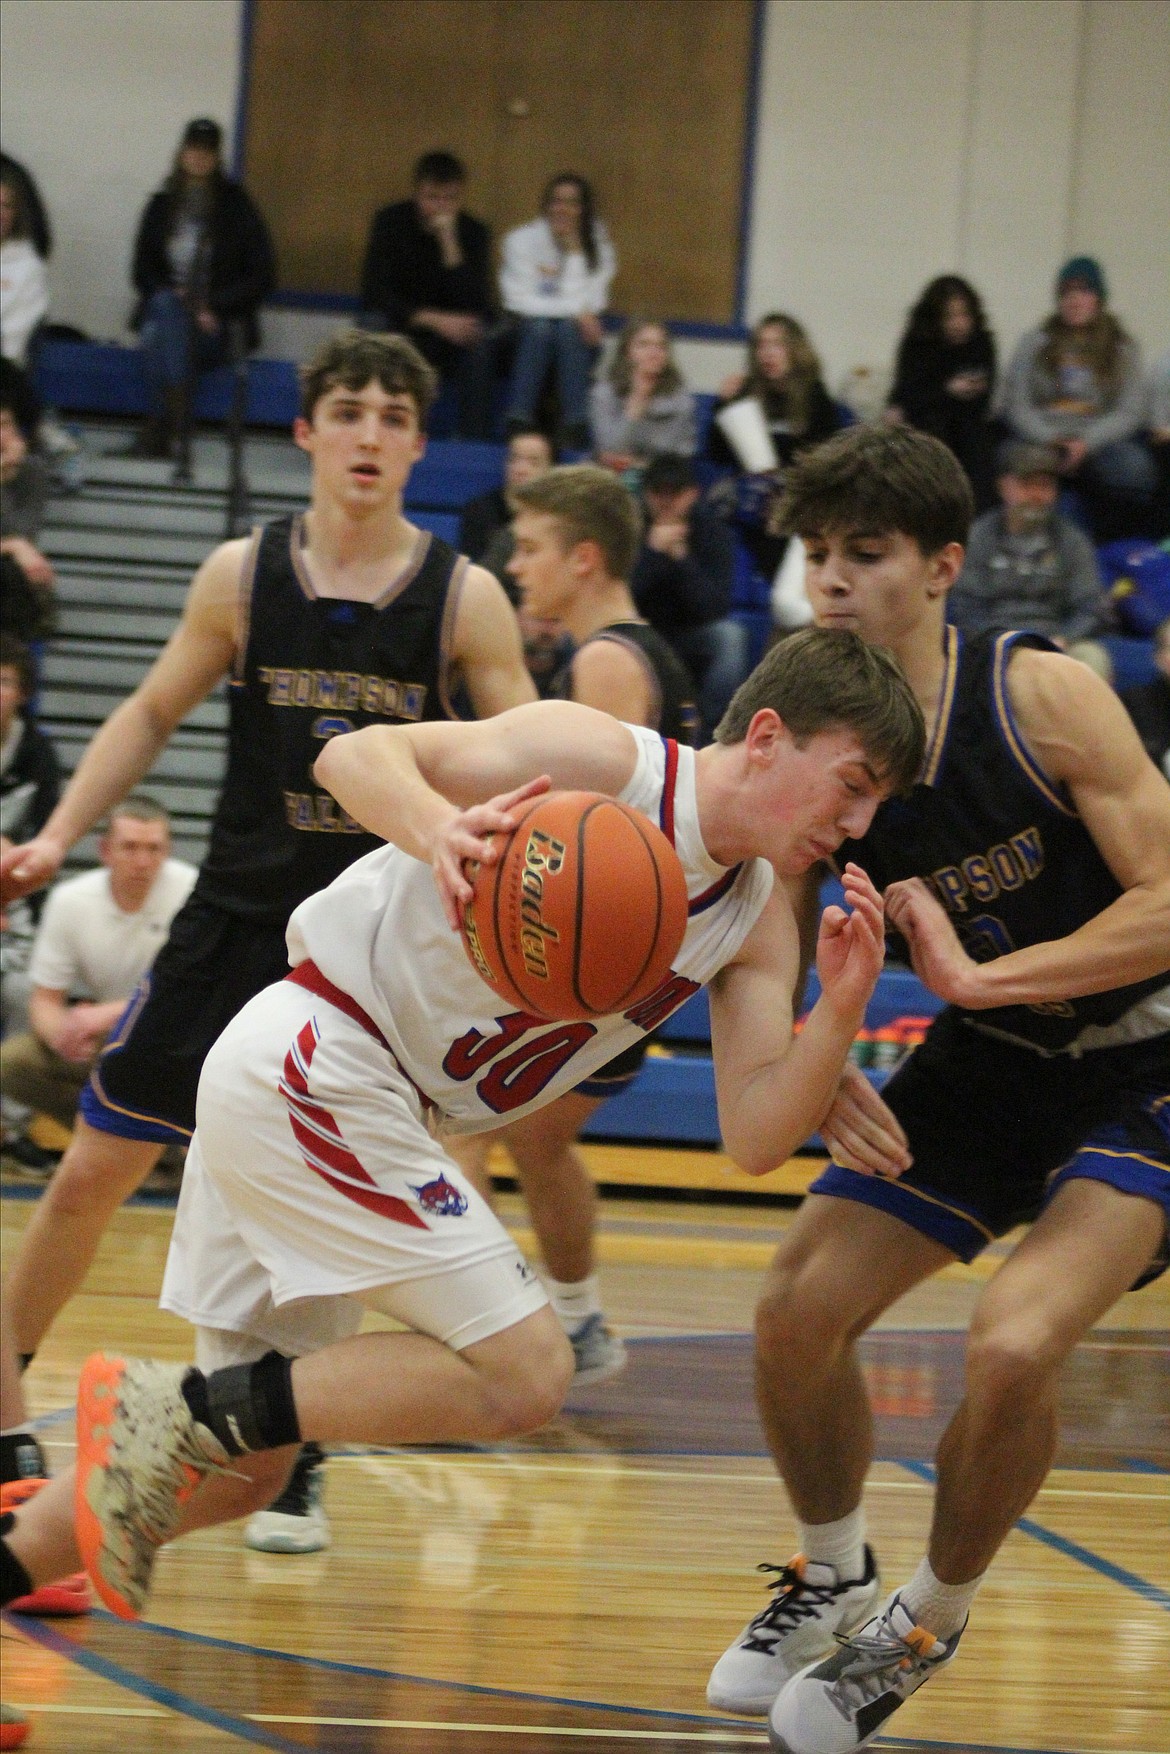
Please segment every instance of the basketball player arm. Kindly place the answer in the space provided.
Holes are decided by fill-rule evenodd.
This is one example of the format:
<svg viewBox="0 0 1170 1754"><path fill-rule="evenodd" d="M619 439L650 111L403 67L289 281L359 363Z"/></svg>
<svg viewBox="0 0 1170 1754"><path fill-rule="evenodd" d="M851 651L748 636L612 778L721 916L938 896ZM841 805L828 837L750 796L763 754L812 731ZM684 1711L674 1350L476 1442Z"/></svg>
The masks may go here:
<svg viewBox="0 0 1170 1754"><path fill-rule="evenodd" d="M483 567L469 565L460 592L452 644L452 662L465 685L478 720L537 699L535 686L525 664L518 619L499 581Z"/></svg>
<svg viewBox="0 0 1170 1754"><path fill-rule="evenodd" d="M478 723L430 722L405 727L371 726L327 742L314 767L315 777L357 821L374 833L433 867L449 923L457 928L460 908L472 895L463 867L466 860L494 864L500 850L490 837L508 833L515 824L515 810L526 799L550 788L593 790L617 796L633 776L638 751L633 734L615 719L572 702L551 701L528 704Z"/></svg>
<svg viewBox="0 0 1170 1754"><path fill-rule="evenodd" d="M0 895L6 904L50 881L71 846L146 776L182 718L210 692L232 666L237 634L237 595L247 541L225 543L208 558L193 581L180 622L142 683L111 715L92 740L59 803L35 839L6 851L0 861Z"/></svg>
<svg viewBox="0 0 1170 1754"><path fill-rule="evenodd" d="M721 1131L726 1150L749 1174L762 1175L779 1166L816 1130L835 1101L850 1046L863 1021L866 1006L884 958L881 898L858 867L849 865L843 878L849 910L828 907L822 916L816 955L822 991L799 1034L793 1034L793 995L800 968L800 934L788 899L776 889L737 956L717 975L710 988L712 1038Z"/></svg>
<svg viewBox="0 0 1170 1754"><path fill-rule="evenodd" d="M1048 778L1064 789L1124 893L1070 935L1026 946L985 964L976 964L966 955L943 908L920 879L893 885L886 896L888 915L909 942L915 970L930 988L949 1002L975 1009L1068 1000L1134 983L1170 970L1170 790L1145 752L1119 698L1086 665L1057 654L1026 650L1014 654L1007 674L1011 704L1023 741Z"/></svg>

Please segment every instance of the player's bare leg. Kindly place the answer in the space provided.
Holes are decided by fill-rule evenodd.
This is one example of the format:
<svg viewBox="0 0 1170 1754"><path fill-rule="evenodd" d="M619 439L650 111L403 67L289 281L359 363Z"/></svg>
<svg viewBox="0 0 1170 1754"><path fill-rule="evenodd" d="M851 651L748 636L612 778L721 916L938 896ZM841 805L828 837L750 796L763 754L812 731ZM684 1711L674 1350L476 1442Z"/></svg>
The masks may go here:
<svg viewBox="0 0 1170 1754"><path fill-rule="evenodd" d="M571 1284L587 1279L595 1270L594 1242L598 1196L591 1176L575 1144L586 1122L599 1105L599 1099L571 1093L505 1127L502 1137L513 1159L546 1268L555 1280Z"/></svg>
<svg viewBox="0 0 1170 1754"><path fill-rule="evenodd" d="M1123 1295L1150 1262L1162 1237L1164 1218L1154 1202L1084 1178L1065 1183L979 1299L968 1339L965 1396L938 1446L938 1478L929 1553L932 1571L943 1583L960 1584L981 1575L1044 1481L1057 1445L1059 1380L1067 1356L1095 1322Z"/></svg>
<svg viewBox="0 0 1170 1754"><path fill-rule="evenodd" d="M874 1612L882 1592L875 1556L867 1544L862 1494L872 1455L872 1413L854 1342L898 1296L954 1258L951 1253L887 1214L862 1204L810 1194L780 1245L770 1267L756 1313L756 1383L758 1408L770 1448L787 1488L799 1526L798 1554L789 1564L776 1566L771 1600L756 1613L716 1663L708 1683L708 1702L720 1708L752 1715L765 1715L792 1676L834 1648L834 1639L850 1633Z"/></svg>
<svg viewBox="0 0 1170 1754"><path fill-rule="evenodd" d="M160 1144L126 1139L94 1129L79 1115L69 1147L34 1210L7 1280L7 1296L17 1352L25 1355L35 1352L58 1312L83 1283L113 1212L144 1182L164 1149Z"/></svg>
<svg viewBox="0 0 1170 1754"><path fill-rule="evenodd" d="M888 1214L855 1202L814 1195L809 1196L771 1262L756 1312L756 1381L758 1406L770 1448L801 1523L828 1523L857 1508L872 1455L872 1418L853 1343L892 1302L953 1259L951 1252Z"/></svg>

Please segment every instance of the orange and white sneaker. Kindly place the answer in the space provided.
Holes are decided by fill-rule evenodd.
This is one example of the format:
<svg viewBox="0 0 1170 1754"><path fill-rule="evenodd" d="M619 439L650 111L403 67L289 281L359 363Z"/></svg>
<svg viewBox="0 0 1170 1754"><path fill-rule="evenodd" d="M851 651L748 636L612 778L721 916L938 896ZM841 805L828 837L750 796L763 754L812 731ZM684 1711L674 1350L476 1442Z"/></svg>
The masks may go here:
<svg viewBox="0 0 1170 1754"><path fill-rule="evenodd" d="M787 1683L769 1714L769 1737L774 1754L851 1754L869 1744L891 1716L919 1688L955 1658L963 1628L944 1641L918 1625L895 1593L876 1616L848 1637L841 1638L836 1653L802 1671Z"/></svg>
<svg viewBox="0 0 1170 1754"><path fill-rule="evenodd" d="M175 1535L183 1506L209 1472L229 1472L229 1456L212 1432L193 1418L181 1388L191 1366L105 1356L93 1354L83 1366L78 1388L75 1532L86 1570L102 1601L120 1618L137 1619L145 1607L156 1550Z"/></svg>
<svg viewBox="0 0 1170 1754"><path fill-rule="evenodd" d="M16 1598L8 1604L8 1610L16 1613L46 1617L76 1617L90 1612L92 1605L87 1575L80 1572L38 1587L25 1596ZM6 1482L0 1489L0 1514L12 1511L32 1498L48 1482L42 1475Z"/></svg>

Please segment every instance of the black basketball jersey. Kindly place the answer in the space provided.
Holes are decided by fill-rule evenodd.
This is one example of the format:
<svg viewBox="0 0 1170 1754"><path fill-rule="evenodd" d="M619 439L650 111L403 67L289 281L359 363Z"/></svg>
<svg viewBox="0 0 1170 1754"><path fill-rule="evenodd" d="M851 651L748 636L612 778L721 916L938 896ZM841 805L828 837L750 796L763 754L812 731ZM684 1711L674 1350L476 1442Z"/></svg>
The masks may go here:
<svg viewBox="0 0 1170 1754"><path fill-rule="evenodd" d="M313 779L312 767L325 742L334 735L376 723L409 723L452 716L447 681L450 636L465 560L440 539L421 531L412 559L375 603L317 597L305 565L303 518L299 515L275 520L258 532L241 577L241 626L236 662L230 682L228 763L196 894L235 914L287 917L293 908L381 842L361 828Z"/></svg>
<svg viewBox="0 0 1170 1754"><path fill-rule="evenodd" d="M579 649L598 640L612 641L633 650L650 675L657 710L649 728L659 731L662 736L692 746L697 742L699 723L694 684L686 667L662 636L648 623L632 620L612 623L588 636ZM553 679L549 691L555 698L572 699L571 661Z"/></svg>
<svg viewBox="0 0 1170 1754"><path fill-rule="evenodd" d="M890 799L880 807L865 838L844 843L836 855L839 866L851 859L863 867L879 889L913 875L927 879L948 913L969 956L982 963L1029 945L1069 936L1123 893L1066 793L1046 776L1023 741L1013 715L1005 681L1010 653L1019 646L1055 650L1043 636L1016 633L988 634L965 641L954 627L946 628L947 667L939 716L922 772L909 797ZM975 1022L1051 1050L1068 1046L1086 1026L1111 1024L1143 996L1166 984L1163 976L1070 1001L1010 1006L968 1013Z"/></svg>

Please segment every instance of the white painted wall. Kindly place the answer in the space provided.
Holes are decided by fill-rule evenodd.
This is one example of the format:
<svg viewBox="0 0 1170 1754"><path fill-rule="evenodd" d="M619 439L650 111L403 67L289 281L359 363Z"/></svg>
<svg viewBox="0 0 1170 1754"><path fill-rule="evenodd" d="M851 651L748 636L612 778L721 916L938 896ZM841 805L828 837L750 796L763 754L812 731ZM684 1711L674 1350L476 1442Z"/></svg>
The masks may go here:
<svg viewBox="0 0 1170 1754"><path fill-rule="evenodd" d="M855 364L887 365L907 309L928 279L947 270L968 276L983 294L1003 353L1050 309L1053 276L1062 259L1082 251L1102 258L1117 310L1150 354L1170 345L1170 0L768 0L762 68L752 249L749 267L749 318L779 306L807 322L834 382Z"/></svg>
<svg viewBox="0 0 1170 1754"><path fill-rule="evenodd" d="M834 384L854 365L887 366L908 305L931 276L950 269L968 275L983 292L1004 353L1049 308L1054 270L1073 251L1100 255L1112 284L1115 306L1151 355L1170 343L1170 0L767 0L749 270L749 319L778 306L806 321ZM127 265L134 225L146 195L162 179L183 121L200 112L234 120L240 37L241 0L5 0L0 15L4 146L34 169L50 206L59 243L53 264L54 315L99 335L120 333L129 308ZM266 349L301 357L333 320L275 311L266 322ZM696 388L712 388L743 356L738 344L685 342L680 357Z"/></svg>
<svg viewBox="0 0 1170 1754"><path fill-rule="evenodd" d="M184 123L197 114L220 119L230 142L236 102L240 23L240 0L5 0L0 12L0 98L4 149L32 169L49 208L56 240L51 268L52 318L76 324L97 338L121 335L133 303L128 274L134 231L145 200L165 177Z"/></svg>

